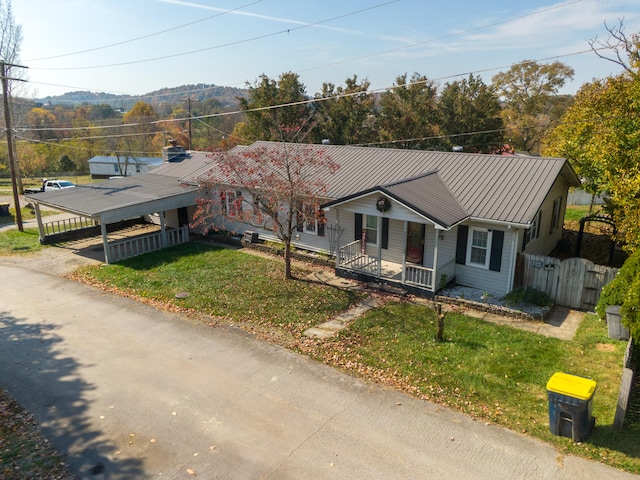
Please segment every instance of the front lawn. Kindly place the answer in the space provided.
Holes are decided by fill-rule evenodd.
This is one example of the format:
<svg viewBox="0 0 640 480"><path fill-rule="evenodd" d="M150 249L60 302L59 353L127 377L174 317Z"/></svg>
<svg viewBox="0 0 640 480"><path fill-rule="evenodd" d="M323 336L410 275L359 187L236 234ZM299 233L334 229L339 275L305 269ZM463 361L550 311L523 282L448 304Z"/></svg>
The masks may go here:
<svg viewBox="0 0 640 480"><path fill-rule="evenodd" d="M111 287L146 299L163 302L187 311L197 312L234 322L250 322L255 324L279 326L296 333L336 315L363 298L363 293L341 290L311 282L304 278L312 271L299 267L294 267L294 274L299 280L285 281L282 261L247 254L240 251L198 243L190 243L169 249L129 259L116 264L84 269L79 273L84 277ZM176 298L176 294L188 293L187 298Z"/></svg>
<svg viewBox="0 0 640 480"><path fill-rule="evenodd" d="M38 251L43 248L39 241L39 233L37 229L28 228L21 232L19 230L15 229L10 230L0 233L0 255L9 255L31 253Z"/></svg>

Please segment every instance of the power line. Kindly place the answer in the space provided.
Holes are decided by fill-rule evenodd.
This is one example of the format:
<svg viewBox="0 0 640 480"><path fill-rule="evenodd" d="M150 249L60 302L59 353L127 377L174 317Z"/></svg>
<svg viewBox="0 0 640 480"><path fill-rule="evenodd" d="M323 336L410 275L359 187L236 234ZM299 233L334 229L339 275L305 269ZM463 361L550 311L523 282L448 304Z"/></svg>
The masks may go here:
<svg viewBox="0 0 640 480"><path fill-rule="evenodd" d="M285 34L290 34L291 32L311 27L368 11L399 1L400 0L392 0L387 2L348 13L307 24L282 30L275 32L245 39L209 47L169 55L113 64L99 65L80 67L53 67L49 68L43 67L34 67L34 69L41 70L50 70L60 71L97 69L146 63L154 61L168 59L228 47Z"/></svg>
<svg viewBox="0 0 640 480"><path fill-rule="evenodd" d="M114 47L159 35L187 27L199 23L240 10L260 2L263 0L256 0L256 1L222 12L201 19L160 31L126 40L102 46L69 53L46 57L32 59L26 61L39 61L55 59L87 53Z"/></svg>

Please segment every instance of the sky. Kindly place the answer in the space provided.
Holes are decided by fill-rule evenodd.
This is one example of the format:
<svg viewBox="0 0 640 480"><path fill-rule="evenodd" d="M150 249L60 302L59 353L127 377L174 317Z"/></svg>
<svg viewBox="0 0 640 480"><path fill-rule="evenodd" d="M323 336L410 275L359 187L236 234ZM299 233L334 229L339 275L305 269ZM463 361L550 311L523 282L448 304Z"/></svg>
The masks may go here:
<svg viewBox="0 0 640 480"><path fill-rule="evenodd" d="M276 80L283 72L297 72L309 96L321 91L324 82L343 87L347 78L368 79L372 90L382 90L393 85L399 75L419 73L441 85L475 74L488 84L496 74L525 59L545 63L558 60L575 69L575 78L564 87L561 93L574 93L582 84L620 72L622 68L593 54L588 40L609 38L605 25L617 26L624 17L625 34L640 32L640 0L342 0L12 0L14 20L23 28L19 64L24 66L26 96L37 98L81 90L119 94L140 95L162 88L196 84L242 87L255 83L262 74Z"/></svg>

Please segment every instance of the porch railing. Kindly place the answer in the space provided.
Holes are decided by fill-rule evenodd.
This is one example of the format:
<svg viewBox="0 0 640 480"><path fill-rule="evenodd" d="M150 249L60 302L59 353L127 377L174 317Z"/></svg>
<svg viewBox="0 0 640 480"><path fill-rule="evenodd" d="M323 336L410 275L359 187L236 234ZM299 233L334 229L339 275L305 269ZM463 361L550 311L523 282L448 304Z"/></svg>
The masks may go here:
<svg viewBox="0 0 640 480"><path fill-rule="evenodd" d="M376 275L378 274L378 260L376 257L372 257L362 252L360 240L356 240L340 248L338 259L338 266L371 274Z"/></svg>
<svg viewBox="0 0 640 480"><path fill-rule="evenodd" d="M360 239L340 247L338 252L337 263L338 267L367 274L378 277L380 270L378 267L378 258L362 253L361 243ZM408 285L416 286L431 291L435 291L436 287L434 283L434 269L418 265L405 264L402 274L395 273L391 276L380 275L381 278L385 278L390 281ZM448 278L452 278L454 273L455 263L456 262L452 261L439 268L438 273L446 274Z"/></svg>
<svg viewBox="0 0 640 480"><path fill-rule="evenodd" d="M53 235L82 229L95 226L95 224L93 220L89 218L80 216L64 219L43 223L43 227L45 235Z"/></svg>
<svg viewBox="0 0 640 480"><path fill-rule="evenodd" d="M156 232L142 236L125 239L108 244L109 254L109 263L115 262L154 251L188 242L189 240L189 233L188 226L184 226L176 229L166 230L165 233L166 242L163 240L163 232Z"/></svg>
<svg viewBox="0 0 640 480"><path fill-rule="evenodd" d="M433 290L433 269L417 265L411 265L409 264L405 266L405 283L415 285L431 290Z"/></svg>

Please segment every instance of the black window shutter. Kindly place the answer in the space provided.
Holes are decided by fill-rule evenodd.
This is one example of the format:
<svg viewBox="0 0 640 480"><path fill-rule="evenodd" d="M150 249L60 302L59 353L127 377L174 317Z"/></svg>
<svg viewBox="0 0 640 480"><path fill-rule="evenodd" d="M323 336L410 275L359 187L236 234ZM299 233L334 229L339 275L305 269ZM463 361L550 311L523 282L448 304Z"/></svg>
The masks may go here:
<svg viewBox="0 0 640 480"><path fill-rule="evenodd" d="M361 240L362 238L362 232L363 218L362 214L356 213L355 216L355 225L354 240Z"/></svg>
<svg viewBox="0 0 640 480"><path fill-rule="evenodd" d="M466 261L466 256L468 236L468 226L462 225L458 227L457 239L456 254L456 263L464 265Z"/></svg>
<svg viewBox="0 0 640 480"><path fill-rule="evenodd" d="M493 271L499 272L501 264L504 238L504 231L498 230L493 230L492 235L492 239L490 259L489 269Z"/></svg>
<svg viewBox="0 0 640 480"><path fill-rule="evenodd" d="M382 220L382 236L381 247L384 249L388 249L389 238L389 218L383 217Z"/></svg>
<svg viewBox="0 0 640 480"><path fill-rule="evenodd" d="M541 218L542 213L541 209L538 213L537 223L537 227L536 238L538 238L539 237L542 225Z"/></svg>
<svg viewBox="0 0 640 480"><path fill-rule="evenodd" d="M323 221L319 221L318 226L318 236L325 236L325 222Z"/></svg>

